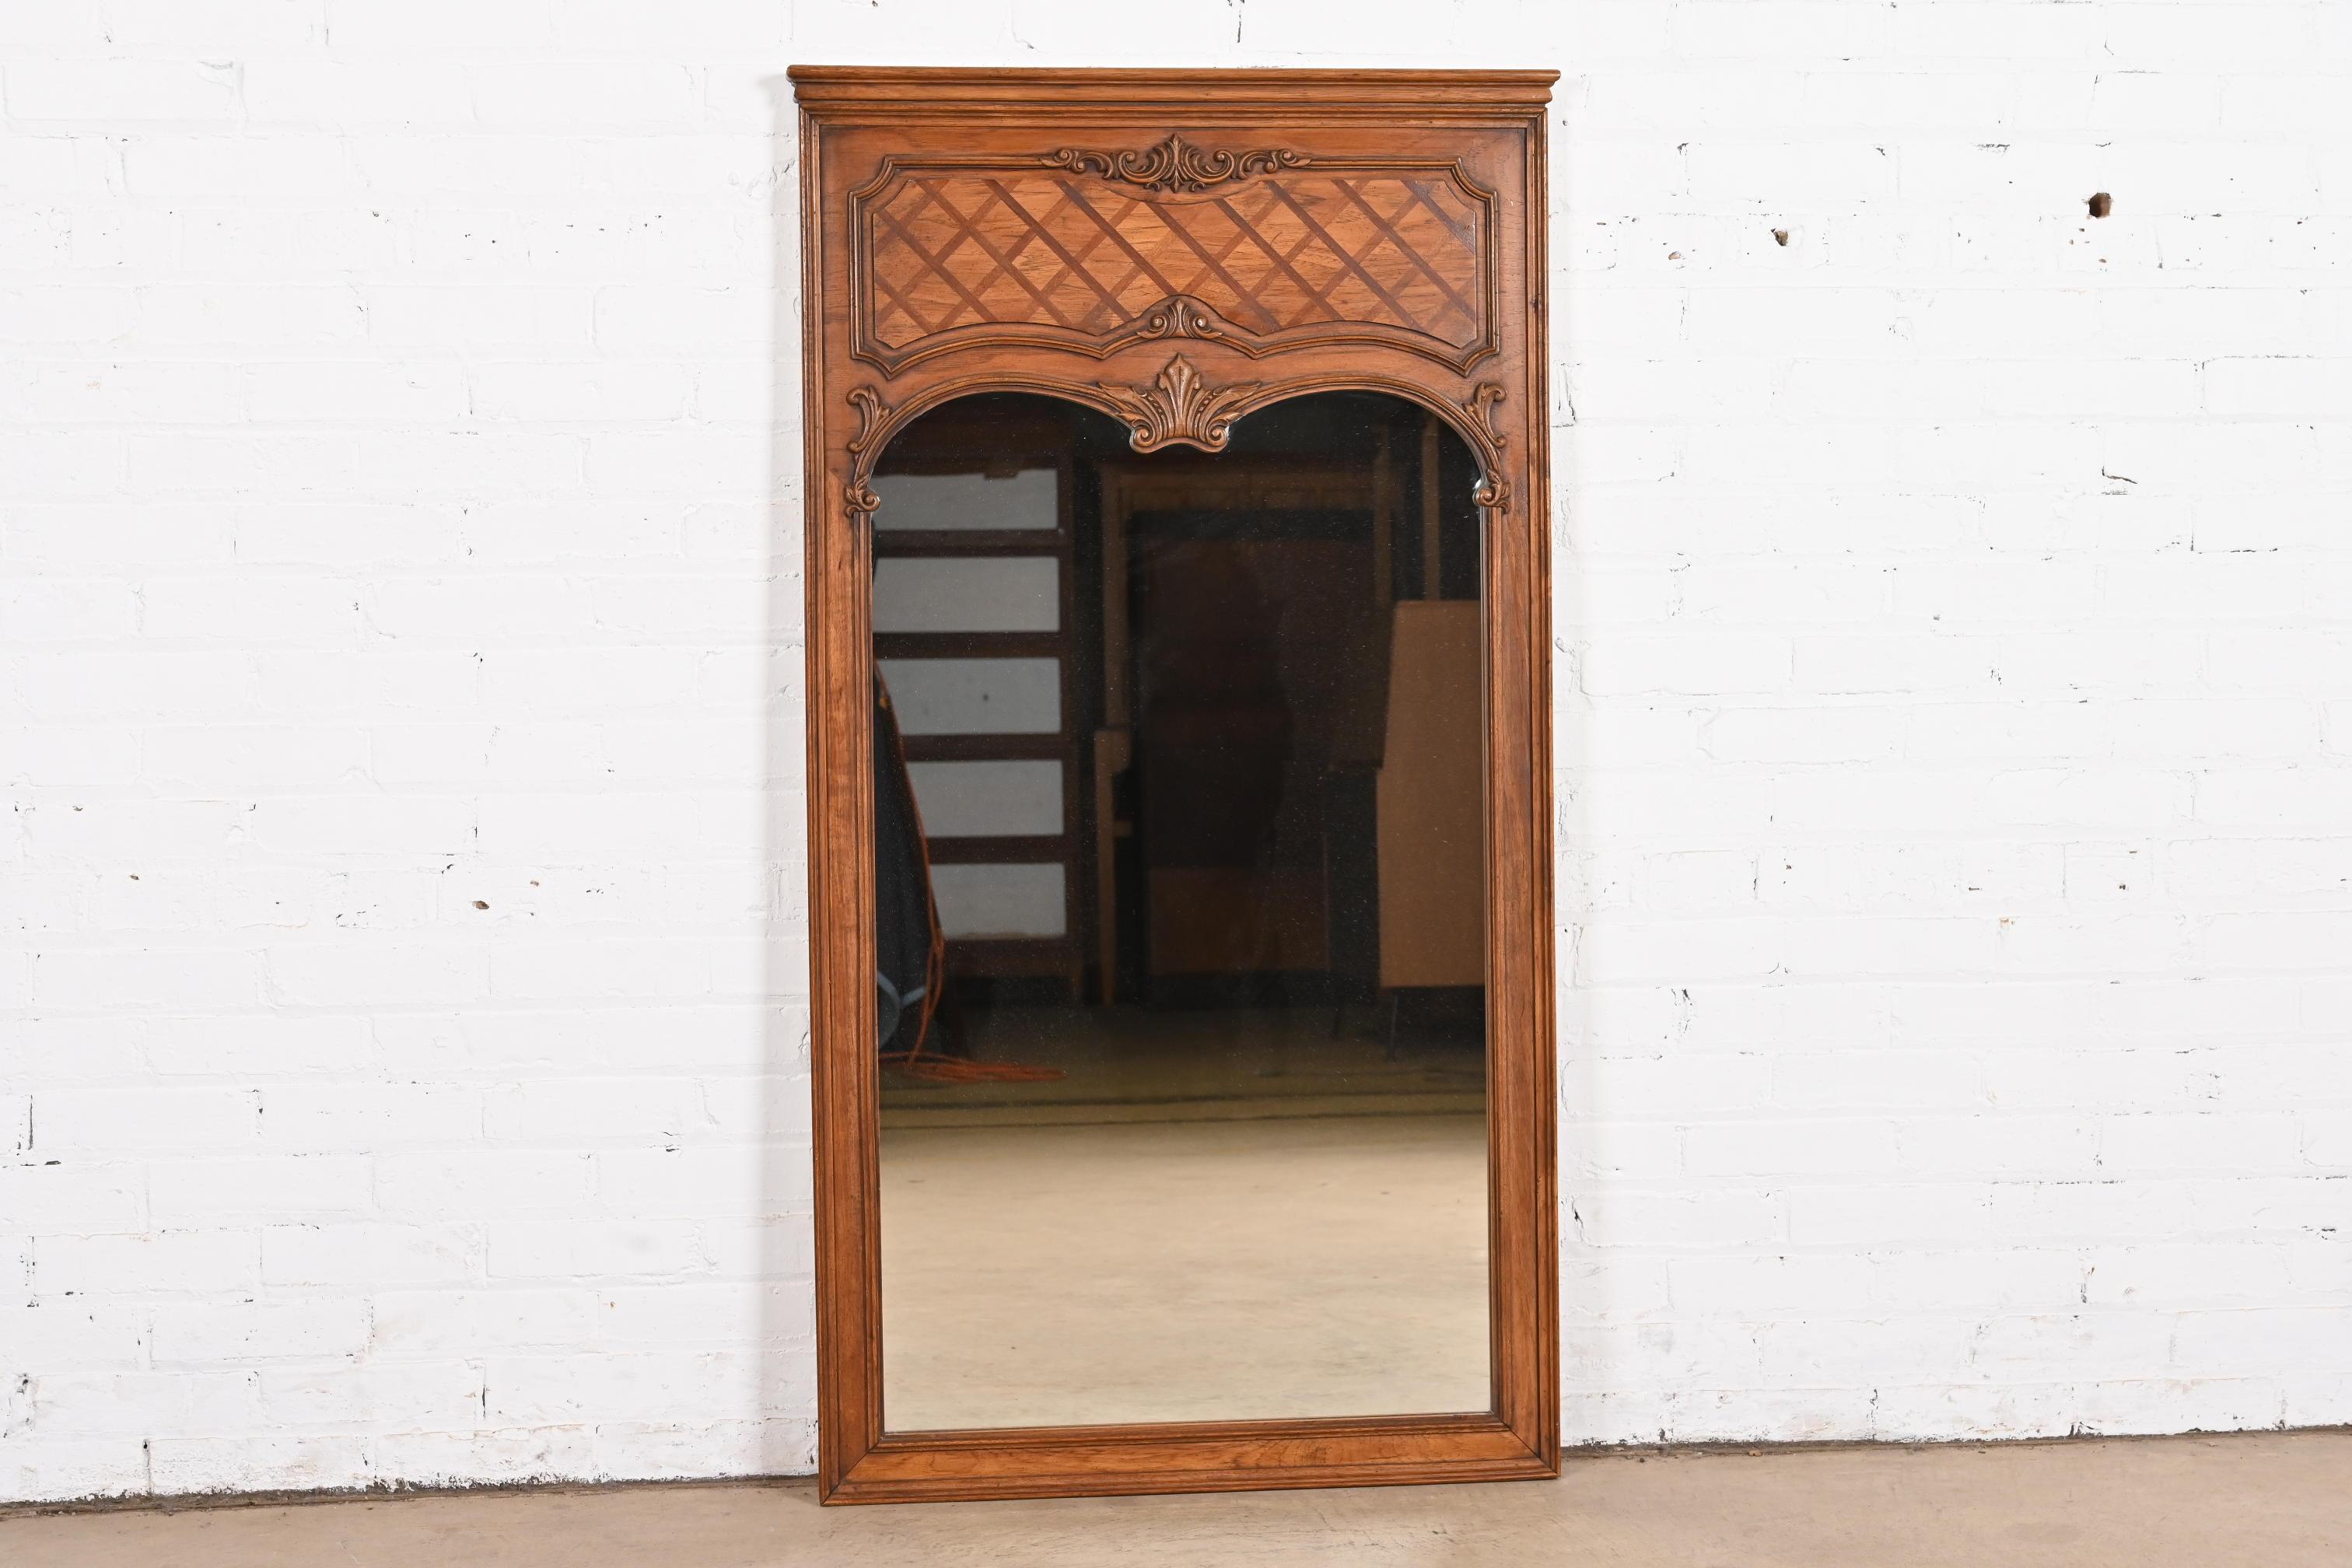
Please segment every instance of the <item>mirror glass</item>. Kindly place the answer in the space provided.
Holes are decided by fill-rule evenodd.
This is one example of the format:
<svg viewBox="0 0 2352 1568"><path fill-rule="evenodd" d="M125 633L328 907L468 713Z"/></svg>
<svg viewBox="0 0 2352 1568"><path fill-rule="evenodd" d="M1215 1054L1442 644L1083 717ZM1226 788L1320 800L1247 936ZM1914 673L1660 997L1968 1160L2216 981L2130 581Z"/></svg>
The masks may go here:
<svg viewBox="0 0 2352 1568"><path fill-rule="evenodd" d="M929 412L893 439L875 477L876 830L884 1411L889 1431L1488 1410L1481 545L1475 458L1453 430L1405 400L1345 392L1286 402L1242 419L1223 453L1131 451L1127 426L1080 407L1034 396L973 396Z"/></svg>

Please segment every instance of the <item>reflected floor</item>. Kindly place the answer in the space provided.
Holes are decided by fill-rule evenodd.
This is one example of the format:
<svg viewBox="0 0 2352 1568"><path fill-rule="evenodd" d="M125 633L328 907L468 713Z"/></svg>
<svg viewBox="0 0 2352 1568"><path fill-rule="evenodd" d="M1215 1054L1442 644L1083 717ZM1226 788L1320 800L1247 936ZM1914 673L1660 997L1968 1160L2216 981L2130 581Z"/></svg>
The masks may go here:
<svg viewBox="0 0 2352 1568"><path fill-rule="evenodd" d="M880 1099L885 1127L1051 1122L1171 1121L1286 1116L1475 1113L1484 1109L1483 1041L1475 1021L1427 1007L1407 1008L1391 1033L1386 1011L1365 1007L1169 1010L1038 1006L992 1009L962 1024L964 1047L974 1059L1052 1068L1065 1077L1044 1082L939 1083L884 1073Z"/></svg>
<svg viewBox="0 0 2352 1568"><path fill-rule="evenodd" d="M886 1127L881 1159L886 1420L889 1430L1479 1410L1488 1409L1484 1122L1476 1113L1039 1125Z"/></svg>

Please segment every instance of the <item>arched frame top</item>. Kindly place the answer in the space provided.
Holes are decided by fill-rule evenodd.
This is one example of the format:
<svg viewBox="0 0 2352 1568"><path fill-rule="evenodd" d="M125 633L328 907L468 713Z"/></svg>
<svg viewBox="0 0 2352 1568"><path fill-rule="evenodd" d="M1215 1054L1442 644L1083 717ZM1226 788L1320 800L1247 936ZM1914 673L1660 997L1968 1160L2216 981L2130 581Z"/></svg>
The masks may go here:
<svg viewBox="0 0 2352 1568"><path fill-rule="evenodd" d="M1475 504L1492 512L1508 508L1512 489L1505 458L1509 437L1495 424L1495 405L1507 395L1499 383L1478 383L1466 402L1455 404L1423 383L1370 372L1336 374L1209 390L1190 361L1179 353L1149 388L1126 389L1098 382L1053 381L980 372L961 379L934 382L899 405L886 405L876 387L853 385L847 396L860 424L846 444L845 509L854 518L868 517L879 504L869 485L875 467L892 439L929 411L965 396L1020 392L1056 398L1094 410L1129 426L1132 448L1143 454L1178 445L1213 453L1223 450L1243 418L1278 404L1324 393L1345 391L1383 393L1425 408L1454 429L1480 462Z"/></svg>
<svg viewBox="0 0 2352 1568"><path fill-rule="evenodd" d="M836 1502L1511 1479L1556 1474L1559 1458L1551 843L1544 114L1555 72L989 71L799 68L791 74L801 112L804 533L807 560L809 883L821 1496ZM1485 530L1490 1409L1350 1418L908 1433L889 1431L882 1402L877 1096L873 999L870 538L875 467L892 438L926 412L975 393L1030 393L1072 401L1124 423L1134 448L1223 450L1237 423L1275 404L1333 390L1385 393L1425 407L1459 435L1477 458Z"/></svg>

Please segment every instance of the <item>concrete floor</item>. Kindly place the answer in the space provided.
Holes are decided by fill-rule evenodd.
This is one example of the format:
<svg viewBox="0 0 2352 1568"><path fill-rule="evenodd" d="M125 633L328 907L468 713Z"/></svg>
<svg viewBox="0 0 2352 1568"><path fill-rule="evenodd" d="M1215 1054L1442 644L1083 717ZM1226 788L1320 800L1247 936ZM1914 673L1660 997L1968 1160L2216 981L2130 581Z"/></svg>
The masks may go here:
<svg viewBox="0 0 2352 1568"><path fill-rule="evenodd" d="M1624 1568L2340 1568L2352 1555L2352 1432L1918 1449L1886 1447L1573 1458L1559 1481L1492 1486L820 1509L807 1482L446 1495L275 1506L0 1518L0 1561L52 1568L411 1568L419 1563L576 1568L900 1568L903 1564L1170 1568L1330 1564L1356 1568L1485 1564Z"/></svg>
<svg viewBox="0 0 2352 1568"><path fill-rule="evenodd" d="M891 1430L1481 1410L1489 1406L1484 1119L1475 1114L1300 1118L1276 1113L1250 1121L884 1128L881 1151L885 1411Z"/></svg>

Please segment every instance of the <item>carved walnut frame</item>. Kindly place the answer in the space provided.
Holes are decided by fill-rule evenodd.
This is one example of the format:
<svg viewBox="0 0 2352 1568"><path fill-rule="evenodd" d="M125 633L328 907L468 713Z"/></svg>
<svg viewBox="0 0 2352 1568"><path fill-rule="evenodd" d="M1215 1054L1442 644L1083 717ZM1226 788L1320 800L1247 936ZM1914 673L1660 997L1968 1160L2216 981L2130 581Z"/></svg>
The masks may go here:
<svg viewBox="0 0 2352 1568"><path fill-rule="evenodd" d="M1553 72L989 71L799 68L804 351L812 1009L821 1495L836 1502L1515 1479L1556 1475L1559 1462L1551 880L1544 119ZM871 815L870 477L888 439L925 412L970 393L1015 391L1065 398L1127 423L1134 448L1223 448L1235 422L1277 401L1339 388L1387 392L1430 409L1464 438L1481 462L1486 645L1491 1409L1474 1413L923 1433L888 1432L882 1405Z"/></svg>

